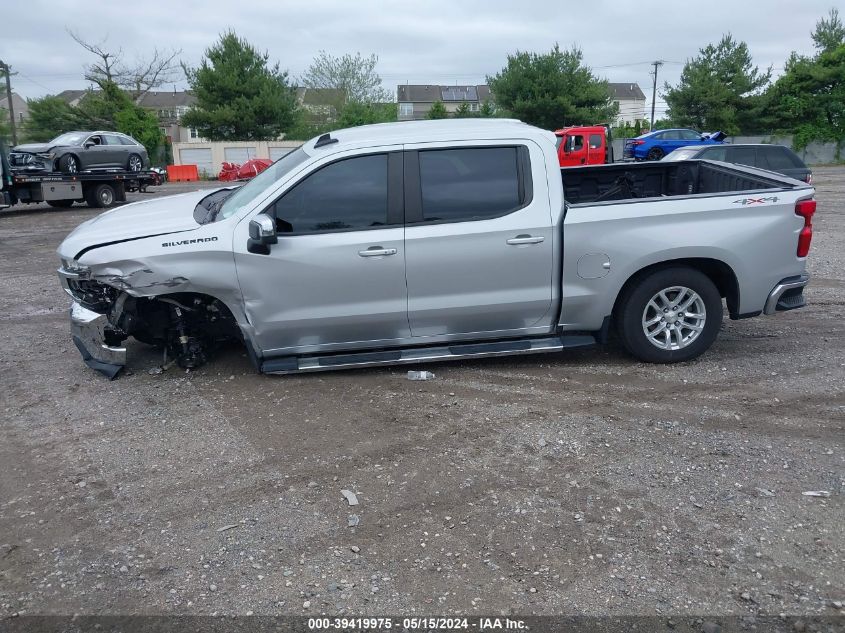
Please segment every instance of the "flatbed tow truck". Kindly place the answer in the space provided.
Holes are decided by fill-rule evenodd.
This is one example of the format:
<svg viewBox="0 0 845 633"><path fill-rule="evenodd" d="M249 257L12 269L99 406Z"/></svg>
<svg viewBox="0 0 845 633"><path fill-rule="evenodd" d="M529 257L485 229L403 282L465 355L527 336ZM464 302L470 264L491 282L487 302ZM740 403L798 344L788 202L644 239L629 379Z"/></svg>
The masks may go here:
<svg viewBox="0 0 845 633"><path fill-rule="evenodd" d="M9 163L7 150L0 142L0 210L19 203L46 203L53 207L66 208L83 201L93 208L108 208L119 202L125 201L127 191L145 191L146 187L160 182L158 174L150 170L135 172L118 169L93 170L74 174L65 174L57 172L31 172L23 170L12 169Z"/></svg>

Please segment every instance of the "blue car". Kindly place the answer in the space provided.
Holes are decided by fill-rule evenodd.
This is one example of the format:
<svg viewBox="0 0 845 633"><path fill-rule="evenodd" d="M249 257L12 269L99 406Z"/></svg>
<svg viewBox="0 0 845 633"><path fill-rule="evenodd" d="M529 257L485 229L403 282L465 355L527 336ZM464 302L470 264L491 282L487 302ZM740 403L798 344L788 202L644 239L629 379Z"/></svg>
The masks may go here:
<svg viewBox="0 0 845 633"><path fill-rule="evenodd" d="M646 160L656 161L678 148L696 145L705 145L722 144L725 136L722 132L708 133L702 133L689 129L666 129L647 133L633 139L626 139L623 151L623 159Z"/></svg>

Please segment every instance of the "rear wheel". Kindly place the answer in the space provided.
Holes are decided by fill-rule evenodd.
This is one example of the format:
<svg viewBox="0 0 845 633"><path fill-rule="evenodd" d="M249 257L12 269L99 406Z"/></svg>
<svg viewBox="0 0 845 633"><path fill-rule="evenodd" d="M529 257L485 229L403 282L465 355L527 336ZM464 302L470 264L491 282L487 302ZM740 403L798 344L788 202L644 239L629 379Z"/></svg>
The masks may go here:
<svg viewBox="0 0 845 633"><path fill-rule="evenodd" d="M719 332L723 314L721 297L714 283L704 273L682 266L655 271L629 287L621 298L616 316L619 335L626 349L641 361L655 363L672 363L690 360L700 355L711 346Z"/></svg>
<svg viewBox="0 0 845 633"><path fill-rule="evenodd" d="M71 154L67 154L59 159L58 164L60 171L64 173L73 174L78 173L79 169L79 161L77 157Z"/></svg>
<svg viewBox="0 0 845 633"><path fill-rule="evenodd" d="M138 172L142 170L143 166L143 162L140 156L136 154L129 154L127 165L128 171L134 172Z"/></svg>
<svg viewBox="0 0 845 633"><path fill-rule="evenodd" d="M74 204L75 200L69 199L64 200L53 200L47 201L47 205L57 208L69 208Z"/></svg>
<svg viewBox="0 0 845 633"><path fill-rule="evenodd" d="M111 185L105 184L99 184L89 189L85 194L86 201L90 207L99 208L107 208L112 206L115 201L115 190Z"/></svg>
<svg viewBox="0 0 845 633"><path fill-rule="evenodd" d="M661 148L657 147L653 147L648 151L647 155L647 159L651 161L659 161L664 157L665 153Z"/></svg>

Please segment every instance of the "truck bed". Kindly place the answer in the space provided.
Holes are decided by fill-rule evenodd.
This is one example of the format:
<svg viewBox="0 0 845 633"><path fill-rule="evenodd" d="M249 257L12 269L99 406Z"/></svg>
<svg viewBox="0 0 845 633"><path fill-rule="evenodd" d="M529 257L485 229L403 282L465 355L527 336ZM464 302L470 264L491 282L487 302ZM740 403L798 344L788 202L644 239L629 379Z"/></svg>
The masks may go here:
<svg viewBox="0 0 845 633"><path fill-rule="evenodd" d="M571 205L619 201L641 198L653 198L792 188L795 183L790 178L748 167L705 160L689 160L677 162L657 162L616 164L567 168L561 169L565 200Z"/></svg>

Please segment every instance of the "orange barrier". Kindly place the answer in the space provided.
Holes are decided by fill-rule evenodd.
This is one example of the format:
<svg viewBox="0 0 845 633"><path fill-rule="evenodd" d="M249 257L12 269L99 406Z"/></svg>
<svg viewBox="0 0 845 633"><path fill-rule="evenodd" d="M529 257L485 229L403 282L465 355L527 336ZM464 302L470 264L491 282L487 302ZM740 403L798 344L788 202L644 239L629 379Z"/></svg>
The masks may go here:
<svg viewBox="0 0 845 633"><path fill-rule="evenodd" d="M197 165L167 165L167 175L169 181L199 181Z"/></svg>

